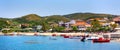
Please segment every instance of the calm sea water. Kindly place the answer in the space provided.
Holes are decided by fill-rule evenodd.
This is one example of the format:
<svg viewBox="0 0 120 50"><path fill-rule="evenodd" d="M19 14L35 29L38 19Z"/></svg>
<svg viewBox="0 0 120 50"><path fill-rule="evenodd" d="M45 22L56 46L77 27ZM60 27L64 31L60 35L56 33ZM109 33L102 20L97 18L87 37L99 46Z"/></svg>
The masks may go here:
<svg viewBox="0 0 120 50"><path fill-rule="evenodd" d="M80 40L76 39L65 39L61 37L57 37L43 36L0 36L0 50L120 50L120 43L118 42L103 43L92 43L91 41L81 42ZM54 38L56 39L53 39Z"/></svg>

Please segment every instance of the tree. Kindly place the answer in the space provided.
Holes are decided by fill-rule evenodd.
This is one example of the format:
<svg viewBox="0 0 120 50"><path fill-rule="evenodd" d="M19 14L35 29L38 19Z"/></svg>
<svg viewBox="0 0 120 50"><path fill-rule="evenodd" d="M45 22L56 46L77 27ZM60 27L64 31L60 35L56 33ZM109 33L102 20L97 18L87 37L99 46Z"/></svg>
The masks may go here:
<svg viewBox="0 0 120 50"><path fill-rule="evenodd" d="M117 26L117 24L113 23L115 24L110 24L110 25L112 29L112 30L116 30L115 29Z"/></svg>
<svg viewBox="0 0 120 50"><path fill-rule="evenodd" d="M110 27L108 26L104 26L106 27L101 27L100 26L99 31L104 32L110 31Z"/></svg>
<svg viewBox="0 0 120 50"><path fill-rule="evenodd" d="M11 33L14 31L11 29L5 29L1 31L3 32L2 33L6 34Z"/></svg>
<svg viewBox="0 0 120 50"><path fill-rule="evenodd" d="M61 32L65 30L65 27L59 26L54 28L53 27L53 31Z"/></svg>
<svg viewBox="0 0 120 50"><path fill-rule="evenodd" d="M0 29L4 28L8 26L9 26L9 25L6 20L0 20Z"/></svg>
<svg viewBox="0 0 120 50"><path fill-rule="evenodd" d="M75 25L74 27L73 25L72 30L76 32L78 29Z"/></svg>
<svg viewBox="0 0 120 50"><path fill-rule="evenodd" d="M49 31L50 26L46 20L44 18L40 23L42 27L42 29L45 33L48 29Z"/></svg>
<svg viewBox="0 0 120 50"><path fill-rule="evenodd" d="M99 21L95 19L91 22L92 27L92 31L97 32L95 31L99 31L98 30L101 26Z"/></svg>
<svg viewBox="0 0 120 50"><path fill-rule="evenodd" d="M92 27L91 29L91 27L87 27L86 31L91 32Z"/></svg>

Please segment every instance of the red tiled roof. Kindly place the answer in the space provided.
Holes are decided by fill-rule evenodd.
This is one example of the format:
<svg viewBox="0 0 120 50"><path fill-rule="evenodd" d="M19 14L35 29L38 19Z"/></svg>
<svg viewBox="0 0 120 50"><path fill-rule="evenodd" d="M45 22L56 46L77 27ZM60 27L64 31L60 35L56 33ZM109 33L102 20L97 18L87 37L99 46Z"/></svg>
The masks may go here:
<svg viewBox="0 0 120 50"><path fill-rule="evenodd" d="M112 19L114 20L112 21L120 21L120 17L116 17Z"/></svg>
<svg viewBox="0 0 120 50"><path fill-rule="evenodd" d="M88 24L84 21L76 21L76 23L71 26L90 26L90 24Z"/></svg>

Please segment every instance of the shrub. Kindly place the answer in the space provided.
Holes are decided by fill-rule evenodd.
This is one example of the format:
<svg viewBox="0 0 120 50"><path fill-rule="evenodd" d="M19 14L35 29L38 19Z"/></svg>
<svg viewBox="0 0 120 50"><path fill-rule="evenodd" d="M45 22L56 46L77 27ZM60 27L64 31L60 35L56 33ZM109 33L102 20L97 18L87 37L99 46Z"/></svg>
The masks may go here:
<svg viewBox="0 0 120 50"><path fill-rule="evenodd" d="M11 30L2 30L2 33L10 33L14 31L10 29Z"/></svg>

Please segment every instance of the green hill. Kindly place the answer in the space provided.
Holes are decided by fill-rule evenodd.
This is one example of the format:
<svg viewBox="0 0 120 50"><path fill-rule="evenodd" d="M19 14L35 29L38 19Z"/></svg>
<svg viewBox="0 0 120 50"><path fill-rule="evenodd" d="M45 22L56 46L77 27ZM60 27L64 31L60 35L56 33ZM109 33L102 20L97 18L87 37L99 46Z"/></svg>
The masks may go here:
<svg viewBox="0 0 120 50"><path fill-rule="evenodd" d="M28 14L30 15L26 15L18 18L14 18L13 20L18 22L21 23L27 23L33 21L38 21L42 19L39 15L33 14Z"/></svg>
<svg viewBox="0 0 120 50"><path fill-rule="evenodd" d="M106 17L110 19L114 17L114 15L106 14L101 14L89 13L72 13L74 14L62 15L64 16L71 19L77 19L86 20L92 18L102 18Z"/></svg>
<svg viewBox="0 0 120 50"><path fill-rule="evenodd" d="M53 22L57 22L62 21L66 22L70 20L70 19L63 16L57 15L52 15L54 16L50 16L44 17L48 20L46 21Z"/></svg>
<svg viewBox="0 0 120 50"><path fill-rule="evenodd" d="M6 18L0 18L0 29L3 27L9 26L11 23L12 25L17 24L15 25L26 23L30 24L31 26L36 25L40 25L41 22L46 21L48 23L52 23L50 22L55 23L59 23L57 22L62 21L66 22L72 19L76 19L87 20L91 18L102 18L106 17L111 20L113 18L118 15L103 14L89 13L71 13L73 14L61 15L55 15L42 17L36 14L30 14L17 18L10 19Z"/></svg>

